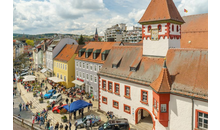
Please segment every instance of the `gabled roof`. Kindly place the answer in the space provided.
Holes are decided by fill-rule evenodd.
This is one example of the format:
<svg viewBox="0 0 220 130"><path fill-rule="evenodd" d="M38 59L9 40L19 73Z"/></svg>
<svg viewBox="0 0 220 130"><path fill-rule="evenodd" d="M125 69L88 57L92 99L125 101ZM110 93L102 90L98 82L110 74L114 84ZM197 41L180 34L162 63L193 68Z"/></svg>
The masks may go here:
<svg viewBox="0 0 220 130"><path fill-rule="evenodd" d="M195 15L183 16L183 18L185 22L181 27L181 48L191 48L204 49L208 49L208 13L204 14L199 14ZM188 42L191 41L191 43Z"/></svg>
<svg viewBox="0 0 220 130"><path fill-rule="evenodd" d="M88 44L83 47L84 48L87 50L92 49L93 49L93 51L88 58L85 58L85 53L82 53L84 54L80 57L77 55L75 58L75 59L80 60L86 61L90 62L101 63L101 64L105 62L106 61L101 60L101 53L102 53L107 50L111 50L111 49L114 45L117 46L118 46L120 42L89 42ZM101 49L101 51L97 58L95 59L93 59L93 52L97 50L97 49Z"/></svg>
<svg viewBox="0 0 220 130"><path fill-rule="evenodd" d="M66 44L65 46L61 51L54 59L55 60L62 61L63 62L67 62L71 59L74 54L76 54L81 46L77 45Z"/></svg>
<svg viewBox="0 0 220 130"><path fill-rule="evenodd" d="M176 21L182 23L184 23L184 21L180 15L173 1L174 0L151 0L151 1L142 17L139 21L140 24L147 22L160 21L165 20L169 20Z"/></svg>

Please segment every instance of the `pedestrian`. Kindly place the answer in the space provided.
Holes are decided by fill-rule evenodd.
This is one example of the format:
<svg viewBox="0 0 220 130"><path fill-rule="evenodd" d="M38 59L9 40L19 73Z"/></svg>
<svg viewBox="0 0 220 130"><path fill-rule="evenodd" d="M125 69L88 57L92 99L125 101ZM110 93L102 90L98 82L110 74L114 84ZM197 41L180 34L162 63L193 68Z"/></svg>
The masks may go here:
<svg viewBox="0 0 220 130"><path fill-rule="evenodd" d="M53 125L51 123L50 130L53 130Z"/></svg>
<svg viewBox="0 0 220 130"><path fill-rule="evenodd" d="M22 110L21 107L22 109L22 104L21 103L19 104L20 112Z"/></svg>
<svg viewBox="0 0 220 130"><path fill-rule="evenodd" d="M65 128L65 130L68 130L68 125L66 123Z"/></svg>
<svg viewBox="0 0 220 130"><path fill-rule="evenodd" d="M58 130L59 126L59 125L58 121L55 126L55 130Z"/></svg>
<svg viewBox="0 0 220 130"><path fill-rule="evenodd" d="M92 119L90 119L90 124L91 130L92 130Z"/></svg>
<svg viewBox="0 0 220 130"><path fill-rule="evenodd" d="M75 125L75 130L77 130L77 120L74 125Z"/></svg>
<svg viewBox="0 0 220 130"><path fill-rule="evenodd" d="M81 109L79 109L79 116L81 112Z"/></svg>
<svg viewBox="0 0 220 130"><path fill-rule="evenodd" d="M21 89L20 91L20 97L21 95Z"/></svg>
<svg viewBox="0 0 220 130"><path fill-rule="evenodd" d="M35 115L33 115L32 118L32 124L34 124L35 119Z"/></svg>
<svg viewBox="0 0 220 130"><path fill-rule="evenodd" d="M93 94L92 99L94 102L94 96Z"/></svg>
<svg viewBox="0 0 220 130"><path fill-rule="evenodd" d="M46 118L45 125L45 129L47 129L47 124L48 122Z"/></svg>
<svg viewBox="0 0 220 130"><path fill-rule="evenodd" d="M42 115L40 117L40 128L41 126L42 125L44 124L44 119Z"/></svg>
<svg viewBox="0 0 220 130"><path fill-rule="evenodd" d="M25 109L25 103L23 103L23 112Z"/></svg>
<svg viewBox="0 0 220 130"><path fill-rule="evenodd" d="M16 91L15 89L14 94L16 97Z"/></svg>
<svg viewBox="0 0 220 130"><path fill-rule="evenodd" d="M47 121L47 129L49 129L50 125L49 121Z"/></svg>
<svg viewBox="0 0 220 130"><path fill-rule="evenodd" d="M47 94L47 92L48 87L47 86L45 88Z"/></svg>
<svg viewBox="0 0 220 130"><path fill-rule="evenodd" d="M73 98L71 98L71 104L73 102Z"/></svg>
<svg viewBox="0 0 220 130"><path fill-rule="evenodd" d="M26 106L26 111L28 111L29 103L27 101Z"/></svg>
<svg viewBox="0 0 220 130"><path fill-rule="evenodd" d="M71 126L72 126L71 122L69 120L69 130L71 130Z"/></svg>
<svg viewBox="0 0 220 130"><path fill-rule="evenodd" d="M66 100L67 105L69 100L67 97Z"/></svg>
<svg viewBox="0 0 220 130"><path fill-rule="evenodd" d="M64 124L60 123L60 130L63 130L63 125Z"/></svg>
<svg viewBox="0 0 220 130"><path fill-rule="evenodd" d="M14 107L14 100L13 102L13 109Z"/></svg>
<svg viewBox="0 0 220 130"><path fill-rule="evenodd" d="M32 101L30 101L30 105L29 103L31 110L32 108Z"/></svg>
<svg viewBox="0 0 220 130"><path fill-rule="evenodd" d="M76 119L76 111L73 112L74 116L74 119Z"/></svg>
<svg viewBox="0 0 220 130"><path fill-rule="evenodd" d="M86 128L89 129L90 124L90 120L87 120L86 123Z"/></svg>

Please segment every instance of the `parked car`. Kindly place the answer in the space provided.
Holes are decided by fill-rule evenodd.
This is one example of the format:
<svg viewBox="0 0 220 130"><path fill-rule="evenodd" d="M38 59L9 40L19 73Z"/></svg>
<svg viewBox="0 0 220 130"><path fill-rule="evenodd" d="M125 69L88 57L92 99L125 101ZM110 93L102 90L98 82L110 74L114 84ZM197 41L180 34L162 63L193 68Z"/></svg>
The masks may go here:
<svg viewBox="0 0 220 130"><path fill-rule="evenodd" d="M75 120L77 121L77 125L76 126L77 128L81 128L86 127L86 121L92 119L92 125L95 126L99 125L101 121L101 118L98 116L93 115L91 114L92 115L87 115L86 117L79 119Z"/></svg>
<svg viewBox="0 0 220 130"><path fill-rule="evenodd" d="M52 89L48 91L44 96L45 99L48 99L55 94L56 94L56 90L54 89Z"/></svg>
<svg viewBox="0 0 220 130"><path fill-rule="evenodd" d="M53 107L52 112L55 113L60 113L60 110L64 108L62 107L68 104L64 104L60 106L57 106Z"/></svg>
<svg viewBox="0 0 220 130"><path fill-rule="evenodd" d="M49 101L50 105L54 100L56 104L58 102L63 99L62 98L62 97L60 93L56 93L58 94L54 94L50 99Z"/></svg>
<svg viewBox="0 0 220 130"><path fill-rule="evenodd" d="M103 124L104 125L99 126L98 130L130 130L130 127L127 119L125 118L120 118L118 119L110 120Z"/></svg>

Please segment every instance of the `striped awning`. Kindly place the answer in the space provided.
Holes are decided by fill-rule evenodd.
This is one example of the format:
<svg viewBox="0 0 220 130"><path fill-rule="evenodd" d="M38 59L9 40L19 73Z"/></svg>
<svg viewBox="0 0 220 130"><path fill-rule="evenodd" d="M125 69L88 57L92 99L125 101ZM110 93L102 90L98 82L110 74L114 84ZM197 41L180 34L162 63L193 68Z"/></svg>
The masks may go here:
<svg viewBox="0 0 220 130"><path fill-rule="evenodd" d="M85 52L86 48L83 48L78 51L80 52Z"/></svg>
<svg viewBox="0 0 220 130"><path fill-rule="evenodd" d="M109 50L105 50L105 51L101 53L103 54L107 54L111 51Z"/></svg>
<svg viewBox="0 0 220 130"><path fill-rule="evenodd" d="M100 53L101 51L101 49L98 49L93 52L94 53Z"/></svg>
<svg viewBox="0 0 220 130"><path fill-rule="evenodd" d="M87 50L85 51L87 52L93 52L93 49L89 49Z"/></svg>

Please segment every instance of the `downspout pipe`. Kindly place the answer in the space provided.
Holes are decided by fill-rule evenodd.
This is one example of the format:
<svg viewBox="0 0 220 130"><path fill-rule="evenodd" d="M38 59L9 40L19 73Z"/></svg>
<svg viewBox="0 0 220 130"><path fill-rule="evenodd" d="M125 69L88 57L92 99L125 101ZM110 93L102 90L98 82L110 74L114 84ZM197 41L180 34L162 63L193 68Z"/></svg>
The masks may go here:
<svg viewBox="0 0 220 130"><path fill-rule="evenodd" d="M195 130L193 128L194 116L194 97L192 97L192 122L191 120L192 126L192 130Z"/></svg>

